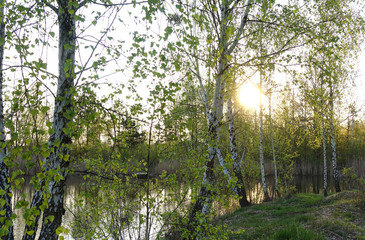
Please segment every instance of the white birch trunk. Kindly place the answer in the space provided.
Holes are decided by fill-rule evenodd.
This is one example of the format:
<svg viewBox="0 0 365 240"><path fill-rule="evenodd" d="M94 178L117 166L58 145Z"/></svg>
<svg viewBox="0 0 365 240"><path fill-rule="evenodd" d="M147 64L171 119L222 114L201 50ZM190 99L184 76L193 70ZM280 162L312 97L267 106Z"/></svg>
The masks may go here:
<svg viewBox="0 0 365 240"><path fill-rule="evenodd" d="M335 187L336 192L341 192L341 189L339 183L339 175L337 167L337 162L336 147L335 140L334 121L334 116L333 118L334 112L334 105L333 86L331 82L330 87L330 122L331 136L330 134L331 141L332 159L333 173L334 177Z"/></svg>
<svg viewBox="0 0 365 240"><path fill-rule="evenodd" d="M208 146L208 158L205 164L205 171L203 177L202 185L200 189L199 195L195 203L190 216L189 223L188 227L191 233L193 238L199 239L203 239L205 234L205 230L198 227L205 225L208 216L212 205L213 199L213 194L212 187L214 183L214 160L216 153L214 146L212 144L212 140L217 139L217 130L216 126L218 122L216 118L211 112L207 112L208 121L209 127L209 136L210 140Z"/></svg>
<svg viewBox="0 0 365 240"><path fill-rule="evenodd" d="M230 138L230 148L233 161L233 168L236 179L237 177L237 182L234 187L234 190L236 194L241 198L239 200L241 208L249 205L247 198L243 180L242 173L240 165L240 160L238 156L238 152L236 142L236 137L234 124L233 111L231 98L227 100L229 130Z"/></svg>
<svg viewBox="0 0 365 240"><path fill-rule="evenodd" d="M215 85L212 109L208 106L207 94L204 88L201 77L198 70L197 75L203 95L206 109L206 114L208 122L208 158L205 165L205 171L201 188L197 200L194 205L189 221L188 227L191 232L193 238L200 239L205 238L205 230L201 221L206 221L211 208L213 193L211 189L214 183L214 159L217 152L218 136L219 128L221 124L221 112L223 111L224 91L225 81L224 76L228 69L228 62L227 58L233 51L237 45L239 39L247 22L248 15L251 5L252 0L248 0L245 13L242 17L239 29L235 36L234 40L229 45L227 35L227 25L229 21L227 21L230 2L224 0L220 5L220 14L221 20L219 23L219 46L220 54L215 81ZM199 67L197 59L196 58L197 68ZM222 155L220 153L218 149L218 155Z"/></svg>
<svg viewBox="0 0 365 240"><path fill-rule="evenodd" d="M327 181L328 177L327 176L327 172L326 147L325 132L324 113L324 105L323 86L323 81L322 79L321 86L321 109L322 127L322 133L323 151L323 164L324 170L323 174L324 180L324 195L325 197L328 196L327 187Z"/></svg>
<svg viewBox="0 0 365 240"><path fill-rule="evenodd" d="M271 102L271 95L269 98L269 113L270 129L271 141L272 153L274 166L275 184L275 191L278 197L280 198L280 194L278 184L278 175L277 166L275 150L274 141L273 130L272 121L272 117L271 113L272 109Z"/></svg>
<svg viewBox="0 0 365 240"><path fill-rule="evenodd" d="M9 169L4 160L6 156L5 137L5 130L3 102L3 84L4 80L3 75L3 62L4 56L5 34L5 25L4 20L5 16L4 11L5 0L0 0L0 17L1 21L0 26L0 41L4 43L0 45L0 145L0 190L2 193L0 196L1 199L5 200L5 204L0 207L0 211L5 211L5 213L0 215L1 220L0 223L0 235L2 240L13 240L14 238L13 227L11 218L12 214L11 193L12 195L11 187L9 181Z"/></svg>
<svg viewBox="0 0 365 240"><path fill-rule="evenodd" d="M74 77L76 34L76 28L74 15L69 12L76 12L75 7L70 4L69 0L58 0L59 41L59 68L58 85L54 111L53 124L54 133L50 137L49 144L54 150L46 160L46 166L53 170L59 169L58 174L62 176L63 180L58 180L52 179L49 186L51 196L48 200L48 205L43 214L42 227L39 240L46 240L59 239L56 230L62 223L62 217L65 212L63 205L65 183L67 176L67 170L69 162L65 159L60 156L69 156L70 151L69 146L72 142L70 134L66 134L64 130L69 128L68 124L71 122L74 114L74 108L72 104L72 99L74 88ZM60 147L53 145L56 140L60 140ZM54 221L46 221L49 216L54 216Z"/></svg>
<svg viewBox="0 0 365 240"><path fill-rule="evenodd" d="M260 121L260 130L259 128L260 134L260 144L259 148L260 160L261 178L264 194L264 201L269 201L269 197L266 183L265 174L264 164L263 145L263 113L262 96L261 92L262 84L262 75L260 72L260 111L259 115Z"/></svg>
<svg viewBox="0 0 365 240"><path fill-rule="evenodd" d="M48 199L48 206L44 211L43 216L42 227L39 238L41 240L48 240L59 239L56 233L56 229L61 226L62 218L65 212L63 205L65 183L67 176L67 170L69 163L65 157L69 157L69 145L72 143L71 136L64 131L69 128L68 124L72 121L73 112L72 99L74 88L74 75L75 53L76 36L74 15L69 12L76 12L75 7L70 4L68 0L58 0L58 9L52 8L58 14L59 28L59 70L57 93L55 103L53 122L52 127L54 131L48 141L49 147L54 149L45 160L45 172L47 175L49 171L57 171L57 176L62 176L62 180L57 180L52 177L48 185L50 197ZM41 190L34 194L31 207L38 209L43 201L43 194L46 193ZM29 235L25 233L30 230L36 232L38 223L39 215L32 226L26 226L23 240L30 240L35 238L35 234ZM47 220L53 215L54 221ZM59 144L54 143L59 140ZM44 185L43 181L41 184Z"/></svg>
<svg viewBox="0 0 365 240"><path fill-rule="evenodd" d="M219 147L215 147L216 154L219 162L223 170L223 174L227 177L228 181L228 185L229 183L232 178L227 168L226 169L226 164L223 157L222 153ZM238 195L238 193L234 187L233 191Z"/></svg>

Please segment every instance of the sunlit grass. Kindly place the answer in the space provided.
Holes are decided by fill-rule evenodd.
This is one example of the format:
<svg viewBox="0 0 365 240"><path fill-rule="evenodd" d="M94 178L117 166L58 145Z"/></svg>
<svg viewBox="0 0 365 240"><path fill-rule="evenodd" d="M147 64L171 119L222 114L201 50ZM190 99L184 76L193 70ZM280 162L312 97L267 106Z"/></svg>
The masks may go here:
<svg viewBox="0 0 365 240"><path fill-rule="evenodd" d="M284 228L279 230L274 234L272 239L277 240L292 240L290 239L297 240L319 240L326 239L321 235L316 233L310 230L305 229L302 225L298 224L292 224Z"/></svg>
<svg viewBox="0 0 365 240"><path fill-rule="evenodd" d="M226 224L231 231L230 239L321 239L330 238L334 236L347 237L362 239L365 237L365 219L356 203L357 192L344 192L339 194L333 194L325 199L323 195L313 194L299 194L287 199L283 198L273 202L269 202L240 209L233 213L220 218L215 222Z"/></svg>

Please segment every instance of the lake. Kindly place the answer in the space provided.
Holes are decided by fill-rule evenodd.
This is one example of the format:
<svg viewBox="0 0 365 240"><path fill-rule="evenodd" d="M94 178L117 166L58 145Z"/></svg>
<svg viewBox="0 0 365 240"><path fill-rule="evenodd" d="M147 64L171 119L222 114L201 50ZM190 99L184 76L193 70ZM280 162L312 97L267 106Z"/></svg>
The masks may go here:
<svg viewBox="0 0 365 240"><path fill-rule="evenodd" d="M66 212L63 218L63 224L69 227L74 220L76 215L78 215L77 210L75 206L77 197L85 190L84 181L81 176L70 176L67 181L67 185L65 193L65 206ZM172 193L166 190L162 190L158 192L158 198L161 203L155 210L151 208L150 215L149 231L151 232L152 239L163 226L163 220L157 216L153 216L154 211L166 212L175 210L173 205L169 204L168 197ZM312 193L323 194L323 176L295 176L293 181L296 188L296 193ZM119 226L119 234L126 235L125 239L134 239L143 238L143 235L146 230L145 223L141 223L132 228L128 227L129 228ZM213 206L217 216L232 212L239 208L238 200L233 199L229 199L225 206L215 203ZM250 187L248 196L250 201L255 204L260 203L263 199L263 192L261 183L257 182ZM14 223L15 237L16 240L20 239L23 233L25 221L21 216L24 210L21 209L14 212L18 215ZM27 201L31 202L31 197L33 193L33 188L28 184L23 185L21 190L14 190L14 196L13 201L20 200L21 194L25 193L27 197ZM274 190L272 186L274 186L274 180L272 176L268 176L266 179L270 197L274 198ZM140 221L139 216L147 214L146 208L136 207L135 214L133 218L136 223ZM335 191L330 179L329 178L329 192ZM68 235L64 235L65 239L74 239L69 233ZM188 197L183 205L187 207L190 200ZM120 212L119 218L123 218L123 212ZM37 228L39 232L41 227ZM157 193L151 192L152 195Z"/></svg>

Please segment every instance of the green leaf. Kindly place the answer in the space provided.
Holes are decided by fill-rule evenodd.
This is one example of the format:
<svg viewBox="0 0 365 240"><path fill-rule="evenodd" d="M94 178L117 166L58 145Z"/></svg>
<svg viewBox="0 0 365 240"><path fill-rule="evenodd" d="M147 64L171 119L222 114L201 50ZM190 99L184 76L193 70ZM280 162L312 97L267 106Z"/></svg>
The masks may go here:
<svg viewBox="0 0 365 240"><path fill-rule="evenodd" d="M169 26L165 28L165 32L164 41L165 39L166 41L169 36L173 31L173 30L171 26Z"/></svg>
<svg viewBox="0 0 365 240"><path fill-rule="evenodd" d="M37 115L39 112L37 109L30 109L30 112L33 117Z"/></svg>
<svg viewBox="0 0 365 240"><path fill-rule="evenodd" d="M63 227L58 227L56 230L56 234L59 235L63 232Z"/></svg>
<svg viewBox="0 0 365 240"><path fill-rule="evenodd" d="M47 106L43 106L41 107L41 111L44 115L45 114L51 109ZM47 123L48 125L48 122ZM52 126L52 123L51 124Z"/></svg>
<svg viewBox="0 0 365 240"><path fill-rule="evenodd" d="M58 182L64 179L62 175L56 175L54 178L55 181Z"/></svg>
<svg viewBox="0 0 365 240"><path fill-rule="evenodd" d="M0 207L2 207L6 204L6 200L2 198L0 198ZM0 194L0 196L4 195L4 193L2 194ZM5 192L5 191L4 190L4 192Z"/></svg>
<svg viewBox="0 0 365 240"><path fill-rule="evenodd" d="M179 61L175 61L174 63L175 69L176 71L180 71L181 66L180 68L180 62Z"/></svg>
<svg viewBox="0 0 365 240"><path fill-rule="evenodd" d="M0 37L0 46L3 46L5 43L5 39L2 37Z"/></svg>
<svg viewBox="0 0 365 240"><path fill-rule="evenodd" d="M45 152L43 152L41 153L44 158L46 158L51 154L47 151Z"/></svg>
<svg viewBox="0 0 365 240"><path fill-rule="evenodd" d="M52 215L48 217L49 221L52 222L53 222L55 217Z"/></svg>
<svg viewBox="0 0 365 240"><path fill-rule="evenodd" d="M72 45L66 43L67 44L64 44L65 51L66 50L70 50L72 47Z"/></svg>
<svg viewBox="0 0 365 240"><path fill-rule="evenodd" d="M60 147L60 143L61 143L60 139L56 139L53 143L54 146L56 147Z"/></svg>

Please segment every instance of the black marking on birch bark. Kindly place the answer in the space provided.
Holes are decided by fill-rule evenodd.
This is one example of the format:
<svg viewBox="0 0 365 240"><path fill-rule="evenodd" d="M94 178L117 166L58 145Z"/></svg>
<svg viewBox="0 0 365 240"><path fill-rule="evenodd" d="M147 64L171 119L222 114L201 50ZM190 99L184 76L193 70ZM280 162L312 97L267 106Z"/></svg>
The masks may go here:
<svg viewBox="0 0 365 240"><path fill-rule="evenodd" d="M280 193L278 185L278 174L276 157L274 141L272 121L272 116L271 111L272 107L271 102L271 95L270 93L269 100L269 122L271 141L272 152L273 158L274 168L275 186L275 191L277 195L278 198L280 198Z"/></svg>
<svg viewBox="0 0 365 240"><path fill-rule="evenodd" d="M324 184L323 182L324 190L324 196L326 197L328 196L327 187L327 166L326 147L325 133L324 116L324 109L323 90L323 79L321 82L321 108L322 126L322 135L323 153L323 176Z"/></svg>
<svg viewBox="0 0 365 240"><path fill-rule="evenodd" d="M207 114L209 122L208 131L209 129L209 137L210 141L208 145L208 158L205 164L205 172L203 178L203 182L198 196L193 208L189 219L188 228L192 235L191 237L195 236L200 233L197 233L197 227L202 226L202 221L206 221L207 215L209 213L212 202L212 198L213 194L212 189L211 191L214 181L214 159L216 154L214 146L211 145L217 137L217 118L214 112L208 112Z"/></svg>
<svg viewBox="0 0 365 240"><path fill-rule="evenodd" d="M3 100L3 67L5 36L4 11L5 0L0 0L0 16L1 20L0 27L0 38L2 38L4 43L0 47L0 190L3 191L3 195L0 195L0 199L1 198L5 200L5 204L1 207L0 206L0 211L5 210L5 214L0 216L0 218L4 218L0 222L0 228L8 232L0 239L5 240L14 240L14 231L12 222L11 217L13 213L12 208L11 198L12 192L10 184L8 180L9 178L9 169L4 160L6 153L6 147L2 145L5 144L5 137Z"/></svg>
<svg viewBox="0 0 365 240"><path fill-rule="evenodd" d="M337 161L336 148L335 139L334 122L333 118L334 112L334 107L333 84L331 80L330 85L330 123L331 137L330 135L331 140L332 158L333 173L334 177L335 188L336 192L341 192L341 190L339 182L339 176L337 166Z"/></svg>
<svg viewBox="0 0 365 240"><path fill-rule="evenodd" d="M260 122L260 127L259 132L260 130L260 142L259 151L260 159L261 177L263 187L264 195L264 201L269 201L270 199L267 188L265 176L264 163L263 144L263 116L262 97L260 93L260 110L259 114ZM260 90L261 92L262 82L262 75L260 71Z"/></svg>
<svg viewBox="0 0 365 240"><path fill-rule="evenodd" d="M220 109L219 102L224 100L224 96L222 91L224 85L221 83L225 81L222 77L227 70L229 65L227 63L227 57L234 49L237 44L238 40L247 21L248 14L251 4L251 0L248 0L248 6L246 6L246 10L241 22L240 28L228 50L228 42L226 30L227 28L227 22L220 22L219 44L220 48L222 49L221 56L218 62L218 66L216 78L213 105L213 111L209 110L207 99L205 94L206 113L208 120L208 132L209 136L208 151L208 159L206 162L206 167L202 187L195 205L190 216L188 228L192 232L193 236L199 239L205 237L205 230L203 229L196 231L195 227L198 223L196 217L197 213L201 213L205 219L207 213L209 213L213 193L212 193L208 185L213 185L213 174L214 160L217 150L215 149L217 142L217 137L221 119L219 117ZM220 6L221 19L227 19L230 12L229 3L225 3ZM204 88L200 79L200 85L204 93Z"/></svg>
<svg viewBox="0 0 365 240"><path fill-rule="evenodd" d="M236 137L234 124L233 113L232 102L229 98L227 101L228 113L228 117L229 129L230 139L231 153L233 161L233 167L234 173L237 179L237 182L235 187L239 197L240 197L239 202L241 207L244 207L249 205L247 198L243 180L242 173L240 165L240 161L238 155L237 147L236 142Z"/></svg>
<svg viewBox="0 0 365 240"><path fill-rule="evenodd" d="M43 214L42 227L40 234L39 239L49 240L58 239L58 235L56 233L56 229L61 225L62 217L65 211L63 205L65 182L67 178L67 170L69 162L60 157L61 155L65 156L70 154L68 146L72 143L70 135L65 133L64 129L69 128L68 123L72 122L73 112L72 100L74 83L75 42L76 36L74 14L69 13L76 11L67 11L74 6L67 0L57 0L58 5L59 37L59 71L57 93L55 101L54 115L52 127L54 131L51 135L48 142L50 148L53 148L53 152L49 155L45 161L45 174L50 178L47 171L56 171L62 176L62 180L56 180L52 177L49 181L48 186L50 197L47 199L48 205ZM43 192L47 182L43 181L41 183L42 188L35 193L32 202L32 206L38 210L43 201ZM23 236L23 240L34 240L35 234L31 236ZM39 215L34 226L26 226L35 229L38 224ZM57 139L61 142L59 146L54 144ZM48 220L53 216L53 221Z"/></svg>
<svg viewBox="0 0 365 240"><path fill-rule="evenodd" d="M68 145L71 144L71 136L63 130L69 128L68 123L72 121L72 114L69 113L73 111L72 100L72 92L74 84L74 69L76 36L74 15L68 11L72 6L68 0L58 0L59 8L58 12L59 28L59 74L57 94L55 105L53 126L54 132L50 137L49 144L52 145L55 140L60 140L60 147L54 147L54 153L50 155L49 161L52 169L60 169L58 174L62 175L63 179L58 181L52 179L49 186L51 196L48 200L48 208L44 211L42 228L39 239L50 240L59 238L56 233L56 229L62 224L62 217L65 212L63 205L65 182L67 178L67 170L69 163L68 161L60 158L60 155L69 155L69 150ZM48 221L50 216L54 217L54 221Z"/></svg>

